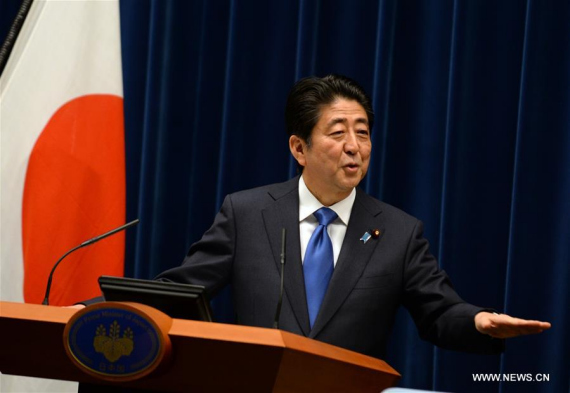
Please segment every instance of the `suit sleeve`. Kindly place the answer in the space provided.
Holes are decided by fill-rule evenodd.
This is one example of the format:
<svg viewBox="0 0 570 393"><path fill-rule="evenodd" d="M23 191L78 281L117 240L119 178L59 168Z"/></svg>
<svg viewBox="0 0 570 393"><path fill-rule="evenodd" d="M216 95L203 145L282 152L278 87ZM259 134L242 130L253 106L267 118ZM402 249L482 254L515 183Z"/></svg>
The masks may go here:
<svg viewBox="0 0 570 393"><path fill-rule="evenodd" d="M207 295L211 299L230 282L235 250L235 224L231 196L227 195L219 212L216 216L213 224L200 240L192 245L182 265L164 272L157 276L158 280L192 284L205 286Z"/></svg>
<svg viewBox="0 0 570 393"><path fill-rule="evenodd" d="M418 329L421 338L431 342L442 348L477 353L498 353L504 351L504 340L495 339L480 333L475 329L474 316L481 311L494 311L475 306L464 302L455 291L446 273L439 269L437 262L434 257L429 251L428 241L423 237L423 224L418 220L411 235L406 255L404 299L403 304L409 311Z"/></svg>

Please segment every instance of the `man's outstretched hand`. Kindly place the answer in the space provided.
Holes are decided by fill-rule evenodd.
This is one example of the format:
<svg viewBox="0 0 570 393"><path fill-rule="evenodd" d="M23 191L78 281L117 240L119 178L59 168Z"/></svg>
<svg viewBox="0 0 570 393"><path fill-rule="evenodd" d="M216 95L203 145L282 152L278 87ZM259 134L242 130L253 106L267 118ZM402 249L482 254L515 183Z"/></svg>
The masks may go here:
<svg viewBox="0 0 570 393"><path fill-rule="evenodd" d="M475 324L476 328L479 332L495 338L510 338L524 335L540 333L551 327L551 323L532 320L526 320L518 318L515 318L505 314L495 314L487 312L480 312L475 317Z"/></svg>

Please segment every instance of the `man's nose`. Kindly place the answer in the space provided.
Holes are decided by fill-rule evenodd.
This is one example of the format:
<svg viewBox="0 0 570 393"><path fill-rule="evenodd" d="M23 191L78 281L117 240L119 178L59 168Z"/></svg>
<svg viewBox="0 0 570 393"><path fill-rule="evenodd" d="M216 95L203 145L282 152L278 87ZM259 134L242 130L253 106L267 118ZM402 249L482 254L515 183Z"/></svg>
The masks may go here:
<svg viewBox="0 0 570 393"><path fill-rule="evenodd" d="M344 151L348 154L356 154L359 150L359 146L356 134L354 131L347 133L344 146Z"/></svg>

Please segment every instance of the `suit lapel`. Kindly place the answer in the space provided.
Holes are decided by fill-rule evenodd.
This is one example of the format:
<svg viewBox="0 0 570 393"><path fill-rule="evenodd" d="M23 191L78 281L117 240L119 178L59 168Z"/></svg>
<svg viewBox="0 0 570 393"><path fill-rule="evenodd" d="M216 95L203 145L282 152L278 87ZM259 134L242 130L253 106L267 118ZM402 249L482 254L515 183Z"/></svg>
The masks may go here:
<svg viewBox="0 0 570 393"><path fill-rule="evenodd" d="M333 316L350 293L363 272L381 238L371 239L365 243L359 240L367 230L378 229L383 233L385 228L378 227L377 217L381 212L378 204L361 190L357 188L357 194L339 257L319 313L309 337L313 338L317 335Z"/></svg>
<svg viewBox="0 0 570 393"><path fill-rule="evenodd" d="M299 176L290 181L279 185L268 192L276 202L262 211L265 227L270 243L274 259L278 269L280 269L281 239L282 228L286 228L286 258L284 284L286 296L291 306L298 323L305 336L309 335L310 328L304 283L303 272L300 250L299 219L299 205L298 186Z"/></svg>

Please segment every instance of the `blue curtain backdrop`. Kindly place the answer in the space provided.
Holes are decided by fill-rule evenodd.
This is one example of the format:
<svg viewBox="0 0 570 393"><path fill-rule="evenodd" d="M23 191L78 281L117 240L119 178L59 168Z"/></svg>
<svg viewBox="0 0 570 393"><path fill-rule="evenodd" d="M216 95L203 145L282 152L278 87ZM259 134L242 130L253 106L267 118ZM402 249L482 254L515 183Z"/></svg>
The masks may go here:
<svg viewBox="0 0 570 393"><path fill-rule="evenodd" d="M361 184L369 193L424 220L432 250L453 281L457 290L467 301L521 317L551 321L554 327L542 335L509 340L502 356L478 356L440 350L420 340L407 312L399 314L388 361L404 375L400 386L448 391L497 392L568 392L570 387L570 114L570 1L564 0L413 1L409 0L346 1L162 0L121 0L127 161L128 219L141 218L140 226L127 234L126 276L149 278L181 262L189 247L209 227L226 193L291 178L295 169L288 150L282 111L288 91L296 79L310 75L345 74L359 81L372 96L377 119L373 136L373 157L368 176ZM473 382L473 373L548 374L550 382ZM220 321L231 321L230 291L214 304ZM9 8L18 0L1 0L4 32Z"/></svg>

